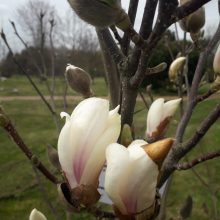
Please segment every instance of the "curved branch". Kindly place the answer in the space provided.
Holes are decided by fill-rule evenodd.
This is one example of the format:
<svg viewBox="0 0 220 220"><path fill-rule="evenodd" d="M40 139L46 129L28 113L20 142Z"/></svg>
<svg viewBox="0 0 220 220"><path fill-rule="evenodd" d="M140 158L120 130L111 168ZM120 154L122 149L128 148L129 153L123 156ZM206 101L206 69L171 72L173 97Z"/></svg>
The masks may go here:
<svg viewBox="0 0 220 220"><path fill-rule="evenodd" d="M4 129L11 137L16 144L26 156L32 163L46 178L52 182L52 183L57 184L59 183L58 179L45 167L39 159L39 158L35 156L32 152L27 146L22 139L8 117L5 115L2 109L0 109L0 117L2 117L2 121L1 125Z"/></svg>
<svg viewBox="0 0 220 220"><path fill-rule="evenodd" d="M215 159L213 158L220 157L220 150L213 152L203 156L195 159L189 162L181 163L183 164L178 164L175 166L176 170L182 171L180 170L186 170L190 169L199 164L208 160Z"/></svg>

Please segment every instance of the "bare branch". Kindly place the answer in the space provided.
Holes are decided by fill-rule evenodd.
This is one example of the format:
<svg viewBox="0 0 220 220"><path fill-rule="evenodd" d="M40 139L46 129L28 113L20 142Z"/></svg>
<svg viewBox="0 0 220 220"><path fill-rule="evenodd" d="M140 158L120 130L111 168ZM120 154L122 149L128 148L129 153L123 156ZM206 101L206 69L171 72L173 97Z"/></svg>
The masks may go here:
<svg viewBox="0 0 220 220"><path fill-rule="evenodd" d="M162 185L173 171L175 170L175 167L179 160L185 155L192 149L196 146L198 142L202 139L212 125L219 119L220 115L220 104L218 104L216 108L210 113L202 123L200 127L192 137L185 143L184 144L176 143L171 150L166 160L164 161L166 162L162 168L163 174L160 181L159 186L163 186Z"/></svg>
<svg viewBox="0 0 220 220"><path fill-rule="evenodd" d="M116 63L116 64L121 65L123 64L125 58L124 56L119 49L112 37L111 34L110 34L108 29L97 29L97 33L98 32L103 35L103 39L104 37L107 45L108 45L109 51L112 57Z"/></svg>
<svg viewBox="0 0 220 220"><path fill-rule="evenodd" d="M189 162L187 162L180 164L178 164L174 167L178 170L186 170L190 169L195 166L199 164L208 160L210 160L217 157L220 157L220 150L213 152L208 154L195 159Z"/></svg>
<svg viewBox="0 0 220 220"><path fill-rule="evenodd" d="M213 0L199 0L201 1L195 0L191 0L180 6L175 10L175 12L172 17L172 21L173 23L185 17L198 9L207 3Z"/></svg>
<svg viewBox="0 0 220 220"><path fill-rule="evenodd" d="M149 105L146 100L142 92L140 91L139 90L139 95L140 95L143 102L146 108L149 110Z"/></svg>
<svg viewBox="0 0 220 220"><path fill-rule="evenodd" d="M207 92L202 95L197 97L197 102L201 102L208 98L212 95L219 91L220 89L220 83L219 83L215 85L210 88Z"/></svg>
<svg viewBox="0 0 220 220"><path fill-rule="evenodd" d="M111 101L112 107L115 108L118 104L119 106L120 92L120 77L119 72L117 68L117 66L113 58L108 49L108 43L105 36L108 36L110 40L111 39L111 35L107 28L106 29L101 31L97 30L97 34L99 41L102 53L106 76L108 81L108 85Z"/></svg>
<svg viewBox="0 0 220 220"><path fill-rule="evenodd" d="M37 156L35 156L32 152L27 146L24 142L23 140L18 133L8 117L5 115L2 109L0 109L1 113L0 116L6 117L5 118L5 120L3 124L1 124L6 132L11 136L13 140L16 144L26 156L34 165L45 177L53 183L55 184L59 183L58 179L44 166Z"/></svg>
<svg viewBox="0 0 220 220"><path fill-rule="evenodd" d="M138 6L139 2L139 0L131 0L130 3L128 13L130 20L132 25L134 26L134 24L136 16ZM125 33L122 40L122 48L121 48L123 53L126 55L128 54L129 47L130 43L130 39L127 33Z"/></svg>
<svg viewBox="0 0 220 220"><path fill-rule="evenodd" d="M122 47L122 39L117 30L115 26L113 25L114 26L110 26L110 28L113 33L115 38L118 42L121 47Z"/></svg>

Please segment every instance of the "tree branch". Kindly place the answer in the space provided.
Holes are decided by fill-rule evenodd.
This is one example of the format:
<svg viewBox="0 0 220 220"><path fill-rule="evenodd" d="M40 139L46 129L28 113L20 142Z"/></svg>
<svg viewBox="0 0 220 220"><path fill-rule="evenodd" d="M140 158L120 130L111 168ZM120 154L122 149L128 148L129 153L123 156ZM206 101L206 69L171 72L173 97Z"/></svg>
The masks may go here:
<svg viewBox="0 0 220 220"><path fill-rule="evenodd" d="M201 102L208 98L212 95L219 91L220 89L220 83L217 84L213 86L205 93L204 94L197 97L197 102Z"/></svg>
<svg viewBox="0 0 220 220"><path fill-rule="evenodd" d="M26 76L30 83L33 87L37 93L41 98L45 104L48 108L52 115L56 116L56 113L48 102L43 95L37 86L29 75L20 64L15 57L13 52L10 46L7 41L6 37L2 29L1 33L1 37L3 40L9 51L10 55L11 55L14 62L25 76Z"/></svg>
<svg viewBox="0 0 220 220"><path fill-rule="evenodd" d="M162 186L163 184L169 176L175 169L176 165L180 159L184 156L197 145L197 144L205 135L211 126L219 119L220 115L220 104L218 104L214 110L210 113L202 123L200 127L192 137L185 143L184 144L176 143L171 150L168 156L162 169L162 174L159 186Z"/></svg>
<svg viewBox="0 0 220 220"><path fill-rule="evenodd" d="M1 108L0 110L0 119L1 125L7 133L11 136L13 140L16 144L26 156L43 175L54 184L58 184L59 182L57 178L44 166L37 156L36 157L23 141L21 137L18 133L8 117L5 114Z"/></svg>
<svg viewBox="0 0 220 220"><path fill-rule="evenodd" d="M180 6L175 10L175 12L172 17L172 21L173 23L179 20L180 20L190 14L198 9L207 3L213 0L199 0L201 1L195 0L191 0Z"/></svg>
<svg viewBox="0 0 220 220"><path fill-rule="evenodd" d="M120 65L124 65L123 64L125 60L125 56L123 55L113 39L107 28L103 29L98 29L97 27L96 31L100 33L105 40L107 47L108 45L109 52L114 60L116 64Z"/></svg>
<svg viewBox="0 0 220 220"><path fill-rule="evenodd" d="M128 13L128 15L130 19L132 25L134 26L137 10L139 2L139 0L131 0L130 3ZM122 49L121 47L123 54L127 55L128 53L130 43L130 39L128 34L126 33L125 33L122 39Z"/></svg>
<svg viewBox="0 0 220 220"><path fill-rule="evenodd" d="M180 164L178 164L174 167L178 170L186 170L190 169L195 166L199 164L208 160L210 160L217 157L220 157L220 150L213 152L208 154L195 159L189 162L187 162Z"/></svg>
<svg viewBox="0 0 220 220"><path fill-rule="evenodd" d="M108 44L109 42L107 41L105 36L108 36L110 40L111 38L110 33L108 29L105 29L101 31L100 30L96 30L102 53L104 66L105 68L106 75L108 82L108 88L109 90L112 107L115 108L118 104L119 106L120 92L120 77L117 66L110 53L108 49Z"/></svg>

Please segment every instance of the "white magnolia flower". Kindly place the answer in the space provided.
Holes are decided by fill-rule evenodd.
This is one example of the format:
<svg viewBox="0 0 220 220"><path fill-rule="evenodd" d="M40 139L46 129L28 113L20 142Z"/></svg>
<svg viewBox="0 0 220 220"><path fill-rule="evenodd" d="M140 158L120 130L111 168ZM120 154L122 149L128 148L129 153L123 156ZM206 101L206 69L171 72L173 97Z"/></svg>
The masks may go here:
<svg viewBox="0 0 220 220"><path fill-rule="evenodd" d="M44 213L42 213L36 209L33 209L29 217L29 220L47 220L47 218L42 214Z"/></svg>
<svg viewBox="0 0 220 220"><path fill-rule="evenodd" d="M157 183L157 179L159 172L158 165L152 160L141 146L146 145L147 142L140 140L136 140L131 143L127 148L121 145L116 143L109 145L106 151L107 167L106 171L105 184L105 190L119 211L124 215L136 214L152 206L155 200L156 188Z"/></svg>
<svg viewBox="0 0 220 220"><path fill-rule="evenodd" d="M107 100L99 98L89 98L81 102L74 110L71 116L66 113L62 112L61 117L66 117L66 122L60 134L58 142L58 150L59 160L63 171L72 189L82 184L85 185L92 185L97 188L98 178L105 161L105 150L108 145L117 141L120 131L120 115L117 113L119 108L118 107L111 111L109 111L109 103Z"/></svg>
<svg viewBox="0 0 220 220"><path fill-rule="evenodd" d="M147 118L147 124L146 135L148 138L152 138L156 139L164 135L164 131L165 132L168 125L169 125L170 119L174 114L178 107L181 101L181 99L177 99L169 101L165 103L163 98L159 98L153 102L149 110Z"/></svg>

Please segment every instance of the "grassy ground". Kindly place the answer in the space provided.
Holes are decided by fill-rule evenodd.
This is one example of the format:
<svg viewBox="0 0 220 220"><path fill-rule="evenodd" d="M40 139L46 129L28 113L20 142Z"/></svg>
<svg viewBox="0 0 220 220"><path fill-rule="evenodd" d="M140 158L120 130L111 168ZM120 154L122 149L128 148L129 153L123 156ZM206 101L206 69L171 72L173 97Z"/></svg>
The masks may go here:
<svg viewBox="0 0 220 220"><path fill-rule="evenodd" d="M45 203L35 177L32 167L30 163L17 148L8 137L4 131L0 129L0 201L0 219L8 220L23 219L27 219L31 209L35 207L44 212L48 217L48 219L55 219ZM7 112L18 130L25 141L35 154L39 156L41 160L53 170L47 161L45 149L48 144L56 146L57 140L57 133L53 121L50 116L47 109L42 105L41 101L14 101L12 102L6 101L0 103ZM216 199L211 196L206 187L202 184L191 170L187 171L176 172L173 178L173 183L169 195L167 205L167 219L176 218L178 214L179 209L188 195L193 196L194 205L191 219L214 219L210 217L213 212L213 205ZM216 205L220 208L220 194L218 190L220 178L220 167L219 158L198 166L195 169L199 174L211 187L214 191L218 200ZM189 158L193 158L199 155L204 151L212 151L219 148L220 138L219 134L220 128L219 120L210 130L207 135L196 148L190 153ZM207 114L220 100L213 99L200 104L197 108L187 129L185 139L191 136L200 123ZM56 188L47 181L41 175L41 180L52 203L63 219L64 215L57 198ZM138 132L137 136L141 137L144 133L145 128L146 110L143 110L135 115L134 121L135 127ZM105 95L106 88L102 80L97 79L94 86L97 94ZM30 93L34 95L26 85L25 80L21 82L17 78L17 85L22 85L23 90L19 95L26 95ZM172 136L177 123L174 121L170 127L169 135ZM76 215L74 219L93 219L85 215ZM137 103L136 110L143 109L142 102ZM57 102L58 112L62 110L62 102ZM11 82L8 79L8 84L7 88L15 85L16 81ZM71 112L73 107L76 103L69 105L68 112Z"/></svg>
<svg viewBox="0 0 220 220"><path fill-rule="evenodd" d="M12 76L14 77L9 78L4 81L0 81L0 97L3 96L36 96L37 94L33 87L29 84L27 79L26 77L16 76ZM95 94L97 94L100 96L106 96L107 92L105 84L103 79L101 78L95 78L92 85L92 88ZM56 79L55 86L55 95L62 95L65 87L65 79L61 77L60 77ZM32 77L34 82L38 86L40 90L44 95L49 95L48 90L45 82L40 82L38 78L34 77ZM76 93L70 89L68 89L68 95L76 95ZM48 82L51 86L51 82L50 78Z"/></svg>

